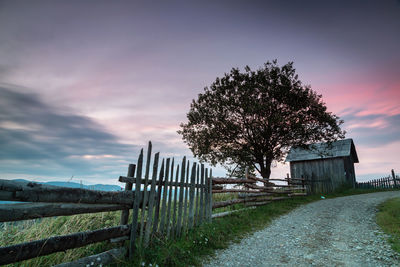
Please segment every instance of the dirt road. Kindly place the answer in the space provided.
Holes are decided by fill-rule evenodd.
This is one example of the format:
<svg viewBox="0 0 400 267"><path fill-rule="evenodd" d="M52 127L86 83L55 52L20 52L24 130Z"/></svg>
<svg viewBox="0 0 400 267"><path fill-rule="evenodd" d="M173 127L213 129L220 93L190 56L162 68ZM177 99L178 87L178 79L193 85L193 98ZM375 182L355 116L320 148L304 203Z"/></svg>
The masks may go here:
<svg viewBox="0 0 400 267"><path fill-rule="evenodd" d="M275 220L270 226L243 239L240 243L232 244L229 248L217 252L216 256L203 266L372 266L400 266L400 256L393 251L387 241L387 237L375 222L376 206L387 199L400 196L400 192L380 192L369 194L357 195L323 200L305 205Z"/></svg>

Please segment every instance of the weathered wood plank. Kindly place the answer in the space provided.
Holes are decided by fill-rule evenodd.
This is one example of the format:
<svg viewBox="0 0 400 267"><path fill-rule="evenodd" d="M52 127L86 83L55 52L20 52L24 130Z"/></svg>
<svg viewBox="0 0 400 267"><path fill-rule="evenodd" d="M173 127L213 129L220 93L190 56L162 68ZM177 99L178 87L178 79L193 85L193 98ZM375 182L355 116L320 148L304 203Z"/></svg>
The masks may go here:
<svg viewBox="0 0 400 267"><path fill-rule="evenodd" d="M196 188L195 197L195 211L194 224L197 225L199 224L200 210L199 206L200 196L200 187L194 187ZM197 166L196 179L195 186L199 185L200 181L200 166L198 163Z"/></svg>
<svg viewBox="0 0 400 267"><path fill-rule="evenodd" d="M83 232L60 236L50 237L50 238L3 247L0 247L0 265L12 263L37 257L51 254L57 252L64 251L68 249L81 247L86 245L119 237L129 235L130 231L130 227L127 225L124 225L115 227Z"/></svg>
<svg viewBox="0 0 400 267"><path fill-rule="evenodd" d="M98 254L79 259L75 261L56 265L53 267L76 267L97 266L109 264L117 260L122 260L125 256L126 252L126 248L122 247L118 248L115 248Z"/></svg>
<svg viewBox="0 0 400 267"><path fill-rule="evenodd" d="M250 193L240 194L239 192L238 197L239 198L254 197L267 196L271 196L274 194L272 193Z"/></svg>
<svg viewBox="0 0 400 267"><path fill-rule="evenodd" d="M97 204L113 204L132 205L134 197L133 191L123 191L119 192L101 191L79 188L74 188L54 186L30 182L7 180L0 179L0 191L10 192L13 194L5 193L0 194L1 200L10 201L37 202L64 203L74 203Z"/></svg>
<svg viewBox="0 0 400 267"><path fill-rule="evenodd" d="M162 198L161 211L160 230L161 233L164 233L165 231L166 212L167 206L167 200L168 188L169 176L170 158L167 158L166 162L165 179L165 180ZM160 191L162 190L160 189L159 189Z"/></svg>
<svg viewBox="0 0 400 267"><path fill-rule="evenodd" d="M261 206L271 203L271 201L266 201L264 202L247 202L246 201L245 206Z"/></svg>
<svg viewBox="0 0 400 267"><path fill-rule="evenodd" d="M128 223L129 212L129 208L127 209L122 211L120 223L122 225L124 225ZM132 164L129 164L127 176L129 177L133 177L135 174L136 165ZM125 185L125 191L131 191L132 189L132 183L130 182L126 182Z"/></svg>
<svg viewBox="0 0 400 267"><path fill-rule="evenodd" d="M190 167L190 163L188 159L186 167L185 183L184 188L184 208L182 222L182 233L185 233L188 227L188 202L189 180L190 172L189 174Z"/></svg>
<svg viewBox="0 0 400 267"><path fill-rule="evenodd" d="M228 206L237 204L244 203L248 200L245 199L231 199L233 200L222 201L213 203L212 209L214 209Z"/></svg>
<svg viewBox="0 0 400 267"><path fill-rule="evenodd" d="M250 174L248 175L248 179L254 179L262 182L266 182L266 180L255 176ZM269 178L268 181L281 181L286 182L287 180L288 179L273 178ZM290 178L290 180L298 181L302 181L305 179L301 178Z"/></svg>
<svg viewBox="0 0 400 267"><path fill-rule="evenodd" d="M167 207L166 226L166 234L168 238L170 238L171 228L171 209L173 206L172 200L173 190L174 192L172 184L173 183L169 183L168 188L168 198ZM172 182L173 178L174 170L174 158L172 159L171 168L171 174L170 182Z"/></svg>
<svg viewBox="0 0 400 267"><path fill-rule="evenodd" d="M104 204L86 204L64 203L17 203L15 204L0 204L0 222L4 222L24 220L48 217L59 216L65 216L78 214L91 213L121 210L125 210L130 207L126 205Z"/></svg>
<svg viewBox="0 0 400 267"><path fill-rule="evenodd" d="M188 229L192 229L194 225L194 205L195 189L194 184L195 186L196 178L196 163L193 163L192 169L191 172L190 186L189 191L190 189L189 196L189 204L188 223Z"/></svg>
<svg viewBox="0 0 400 267"><path fill-rule="evenodd" d="M244 179L226 178L213 178L212 180L212 184L216 185L217 184L236 184L249 183L253 184L257 182L256 181L251 179Z"/></svg>
<svg viewBox="0 0 400 267"><path fill-rule="evenodd" d="M140 202L144 200L144 191L143 194L138 193L141 189L141 181L143 161L143 149L142 149L138 159L138 166L136 174L136 178L139 178L136 180L135 187L135 199L139 200L140 197L140 201L135 201L132 206L132 217L131 228L132 230L130 234L129 251L129 258L131 259L133 258L136 247L137 246L135 246L139 228L138 222L139 210L141 206ZM145 212L143 208L142 212L142 216Z"/></svg>
<svg viewBox="0 0 400 267"><path fill-rule="evenodd" d="M210 181L209 182L208 173L208 168L205 168L205 178L204 176L205 182L205 188L204 205L204 213L205 215L204 220L207 221L208 221L208 208L210 204L209 201L209 194L213 192L209 192L209 187L208 185Z"/></svg>
<svg viewBox="0 0 400 267"><path fill-rule="evenodd" d="M201 186L200 203L200 223L201 223L205 220L206 216L206 208L205 210L206 200L205 201L206 196L205 173L205 168L204 164L201 164Z"/></svg>
<svg viewBox="0 0 400 267"><path fill-rule="evenodd" d="M132 183L136 183L136 178L128 177L124 176L120 176L119 178L119 182L123 183L130 182ZM173 182L169 182L174 186L180 186L182 182L176 181ZM191 185L188 183L183 183L183 186L189 187ZM148 181L149 185L150 183L151 185L152 181L150 178ZM196 188L201 188L201 186L199 185L195 185ZM145 181L145 179L141 179L142 185ZM160 184L165 185L165 183L164 181Z"/></svg>
<svg viewBox="0 0 400 267"><path fill-rule="evenodd" d="M184 157L182 161L181 178L181 185L179 188L179 196L178 211L177 224L176 235L179 236L181 235L182 227L182 220L184 197L184 185L186 166L186 157Z"/></svg>
<svg viewBox="0 0 400 267"><path fill-rule="evenodd" d="M261 193L262 191L251 190L239 189L224 189L222 190L212 190L212 192L213 194L218 193Z"/></svg>
<svg viewBox="0 0 400 267"><path fill-rule="evenodd" d="M177 228L177 208L178 196L177 194L178 188L179 187L175 186L174 194L173 209L173 213L171 231L171 236L175 237L176 236ZM179 172L180 166L178 165L177 167L175 180L177 181L179 176Z"/></svg>
<svg viewBox="0 0 400 267"><path fill-rule="evenodd" d="M145 229L144 243L144 247L148 247L150 239L150 235L152 227L153 217L154 200L156 193L156 189L155 191L156 185L156 181L158 169L159 154L161 153L157 152L155 155L154 160L153 170L153 174L150 192L149 199L148 211L147 216L147 221Z"/></svg>
<svg viewBox="0 0 400 267"><path fill-rule="evenodd" d="M159 175L159 180L158 182L156 196L157 194L155 206L155 211L153 224L152 233L154 233L158 231L159 221L159 217L161 201L162 187L163 182L164 178L164 158L162 161L161 169Z"/></svg>
<svg viewBox="0 0 400 267"><path fill-rule="evenodd" d="M149 141L147 153L146 164L145 177L143 182L141 181L140 180L141 184L144 184L144 197L143 204L141 212L140 229L139 233L140 241L142 241L143 240L145 223L144 221L146 216L146 211L145 207L147 206L148 202L148 197L149 191L148 193L149 177L149 170L151 161L152 143L150 142ZM141 180L141 175L138 179L140 178Z"/></svg>
<svg viewBox="0 0 400 267"><path fill-rule="evenodd" d="M152 147L152 143L150 140L148 144L147 155L146 162L145 177L149 178L149 174L151 161Z"/></svg>
<svg viewBox="0 0 400 267"><path fill-rule="evenodd" d="M209 196L208 195L209 199L208 214L208 222L211 222L212 220L212 208L213 204L212 193L212 178L213 180L212 173L212 169L210 169L209 178L208 188Z"/></svg>

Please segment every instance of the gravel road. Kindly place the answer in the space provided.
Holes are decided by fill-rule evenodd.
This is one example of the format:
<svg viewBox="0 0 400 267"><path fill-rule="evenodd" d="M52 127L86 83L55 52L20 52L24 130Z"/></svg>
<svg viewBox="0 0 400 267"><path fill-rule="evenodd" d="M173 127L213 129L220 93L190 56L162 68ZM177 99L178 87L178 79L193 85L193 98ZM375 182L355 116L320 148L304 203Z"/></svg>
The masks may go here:
<svg viewBox="0 0 400 267"><path fill-rule="evenodd" d="M386 240L388 236L381 231L375 220L376 206L387 199L400 196L400 192L381 192L343 197L318 201L300 207L274 221L266 228L250 235L237 244L233 244L226 249L217 252L215 257L206 262L203 266L372 266L400 266L400 256L393 251Z"/></svg>

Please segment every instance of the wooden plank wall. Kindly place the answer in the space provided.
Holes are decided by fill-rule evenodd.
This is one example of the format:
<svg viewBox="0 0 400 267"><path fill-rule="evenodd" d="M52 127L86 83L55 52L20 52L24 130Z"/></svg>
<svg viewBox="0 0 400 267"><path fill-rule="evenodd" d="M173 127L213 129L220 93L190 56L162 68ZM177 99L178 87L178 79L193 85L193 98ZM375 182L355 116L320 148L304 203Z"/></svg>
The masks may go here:
<svg viewBox="0 0 400 267"><path fill-rule="evenodd" d="M353 186L355 180L354 169L354 165L343 158L331 158L327 159L304 161L298 161L290 163L291 176L304 178L307 186L307 192L311 194L320 193L329 193L344 185L348 185Z"/></svg>

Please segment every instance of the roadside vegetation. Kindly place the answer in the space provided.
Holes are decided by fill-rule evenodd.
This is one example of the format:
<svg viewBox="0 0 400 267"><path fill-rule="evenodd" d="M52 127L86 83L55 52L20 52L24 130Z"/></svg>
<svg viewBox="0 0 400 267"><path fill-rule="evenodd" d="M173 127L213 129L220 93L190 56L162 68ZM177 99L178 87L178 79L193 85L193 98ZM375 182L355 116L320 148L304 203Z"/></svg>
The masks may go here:
<svg viewBox="0 0 400 267"><path fill-rule="evenodd" d="M378 207L379 211L376 218L378 224L385 232L391 236L388 241L391 243L392 249L400 253L400 198L395 198L388 200L383 203Z"/></svg>
<svg viewBox="0 0 400 267"><path fill-rule="evenodd" d="M321 195L312 195L314 196L298 197L274 202L267 205L234 213L225 217L213 219L213 222L196 228L187 235L177 240L167 240L161 237L156 237L147 249L139 248L133 261L116 263L111 266L200 266L203 261L217 250L225 248L233 242L239 242L244 236L267 226L273 219L290 211L301 205L321 199ZM30 220L15 224L5 223L0 231L0 246L4 246L41 239L52 236L59 235L114 226L119 224L121 211L109 212L49 218L34 221ZM6 266L50 266L64 262L71 261L107 250L118 245L102 242L81 248L68 250ZM400 232L398 227L400 222L400 198L382 206L383 213L379 215L382 221L386 223L388 231L395 232L397 222L397 239L393 238L392 243L395 249L400 250ZM369 193L388 190L360 189L346 189L323 197L330 198L358 194ZM245 208L243 204L219 209L214 212L220 212ZM229 199L231 196L217 195L218 201Z"/></svg>

